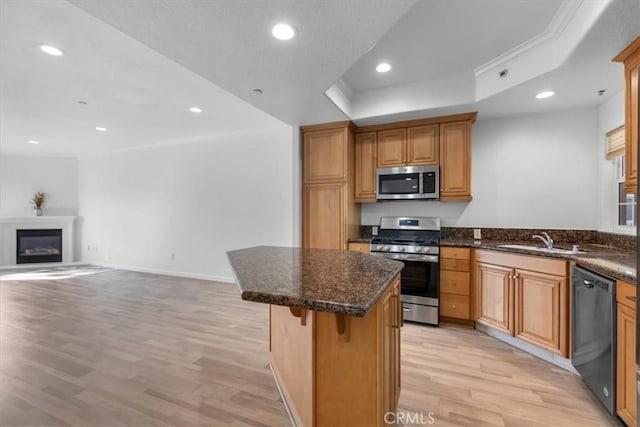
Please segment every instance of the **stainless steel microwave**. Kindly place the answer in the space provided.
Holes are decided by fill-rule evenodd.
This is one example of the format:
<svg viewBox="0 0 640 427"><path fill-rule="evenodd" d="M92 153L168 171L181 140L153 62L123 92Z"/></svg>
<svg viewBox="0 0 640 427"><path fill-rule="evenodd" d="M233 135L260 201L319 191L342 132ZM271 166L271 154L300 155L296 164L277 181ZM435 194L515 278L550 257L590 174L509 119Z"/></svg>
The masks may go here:
<svg viewBox="0 0 640 427"><path fill-rule="evenodd" d="M402 200L439 199L439 165L430 165L428 166L413 166L386 168L381 168L377 169L376 180L376 187L377 199L382 200Z"/></svg>

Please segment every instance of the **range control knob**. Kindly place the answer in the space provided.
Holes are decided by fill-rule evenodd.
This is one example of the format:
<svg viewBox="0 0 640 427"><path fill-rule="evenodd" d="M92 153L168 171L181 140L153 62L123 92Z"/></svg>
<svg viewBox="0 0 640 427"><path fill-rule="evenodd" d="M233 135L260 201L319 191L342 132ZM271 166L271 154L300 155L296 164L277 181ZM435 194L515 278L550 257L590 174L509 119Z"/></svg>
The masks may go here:
<svg viewBox="0 0 640 427"><path fill-rule="evenodd" d="M381 245L377 245L375 249L378 250L382 250L383 247Z"/></svg>
<svg viewBox="0 0 640 427"><path fill-rule="evenodd" d="M404 252L405 250L404 246L403 248L402 246L400 249L401 252Z"/></svg>
<svg viewBox="0 0 640 427"><path fill-rule="evenodd" d="M418 247L417 250L419 252L424 252L425 250L426 249L422 247Z"/></svg>
<svg viewBox="0 0 640 427"><path fill-rule="evenodd" d="M389 251L390 247L391 246L386 245L385 247L384 245L384 249L385 251Z"/></svg>

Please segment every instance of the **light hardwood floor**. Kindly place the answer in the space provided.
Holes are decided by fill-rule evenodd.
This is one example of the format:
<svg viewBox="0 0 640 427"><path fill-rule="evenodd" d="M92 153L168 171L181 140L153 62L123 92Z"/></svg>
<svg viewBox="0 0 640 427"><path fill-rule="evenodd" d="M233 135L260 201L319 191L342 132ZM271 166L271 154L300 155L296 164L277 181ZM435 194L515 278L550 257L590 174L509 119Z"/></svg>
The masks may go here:
<svg viewBox="0 0 640 427"><path fill-rule="evenodd" d="M59 269L54 274L17 273L0 277L0 425L171 426L229 425L234 426L276 426L290 424L268 366L268 313L266 305L241 301L235 285L123 271L80 267L73 269ZM437 328L406 324L402 332L402 390L399 407L407 414L423 413L426 421L432 411L436 426L605 426L614 424L577 377L471 329L448 326Z"/></svg>

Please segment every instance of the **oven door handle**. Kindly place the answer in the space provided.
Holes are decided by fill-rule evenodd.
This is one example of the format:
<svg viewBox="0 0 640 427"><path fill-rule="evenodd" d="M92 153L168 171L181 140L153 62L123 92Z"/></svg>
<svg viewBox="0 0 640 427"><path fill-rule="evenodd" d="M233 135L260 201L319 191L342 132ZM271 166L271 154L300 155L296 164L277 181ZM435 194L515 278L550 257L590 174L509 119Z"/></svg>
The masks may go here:
<svg viewBox="0 0 640 427"><path fill-rule="evenodd" d="M408 254L402 254L382 252L372 252L369 254L376 256L380 256L396 260L403 261L425 262L430 263L438 263L440 258L436 255L430 255Z"/></svg>

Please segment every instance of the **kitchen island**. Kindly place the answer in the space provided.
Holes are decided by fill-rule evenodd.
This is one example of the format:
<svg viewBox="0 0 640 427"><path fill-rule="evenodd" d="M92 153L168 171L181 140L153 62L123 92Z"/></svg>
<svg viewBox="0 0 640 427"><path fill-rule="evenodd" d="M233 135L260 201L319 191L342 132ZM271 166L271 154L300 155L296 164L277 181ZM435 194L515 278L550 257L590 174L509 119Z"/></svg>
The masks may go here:
<svg viewBox="0 0 640 427"><path fill-rule="evenodd" d="M295 424L302 426L326 426L353 425L383 426L386 412L395 411L400 393L400 328L402 324L402 312L399 275L404 264L389 259L349 251L262 246L227 252L242 299L269 304L271 368L288 410Z"/></svg>

